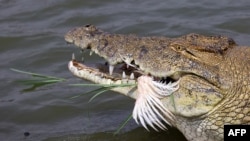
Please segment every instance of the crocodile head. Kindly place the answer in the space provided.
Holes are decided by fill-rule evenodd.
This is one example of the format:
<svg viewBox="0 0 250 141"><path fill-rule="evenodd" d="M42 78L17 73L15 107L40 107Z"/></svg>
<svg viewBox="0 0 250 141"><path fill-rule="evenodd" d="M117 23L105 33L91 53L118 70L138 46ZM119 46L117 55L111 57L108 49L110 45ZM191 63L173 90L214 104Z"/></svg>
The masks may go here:
<svg viewBox="0 0 250 141"><path fill-rule="evenodd" d="M133 84L126 87L117 87L112 90L136 99L133 115L134 119L145 127L150 126L156 130L165 128L164 122L174 126L181 130L188 139L207 139L212 136L212 140L216 133L220 138L224 137L221 132L213 131L207 133L207 127L202 125L204 120L210 118L210 113L217 109L220 104L228 93L227 91L231 86L231 82L221 70L222 65L228 50L230 50L236 46L234 41L229 38L221 36L206 36L195 34L190 34L176 38L158 37L139 37L135 35L124 35L107 33L92 25L86 25L86 26L75 28L68 32L65 36L66 41L75 45L82 49L89 49L105 59L107 63L97 65L94 67L90 67L83 63L81 63L74 58L69 62L69 68L72 73L78 77L92 81L99 84ZM204 132L206 137L202 138ZM194 130L195 133L189 133Z"/></svg>

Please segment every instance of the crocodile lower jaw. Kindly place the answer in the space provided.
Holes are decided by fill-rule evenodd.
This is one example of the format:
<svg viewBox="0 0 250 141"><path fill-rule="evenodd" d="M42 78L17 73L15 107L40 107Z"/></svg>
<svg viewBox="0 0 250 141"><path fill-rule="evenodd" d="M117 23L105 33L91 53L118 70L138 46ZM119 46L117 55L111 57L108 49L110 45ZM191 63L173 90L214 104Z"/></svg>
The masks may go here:
<svg viewBox="0 0 250 141"><path fill-rule="evenodd" d="M97 84L108 85L117 85L124 84L128 86L126 87L122 87L111 89L114 91L118 92L122 94L126 94L126 96L128 96L134 99L137 97L134 91L135 89L136 83L137 83L135 79L121 79L122 75L115 72L114 73L113 75L109 75L105 70L106 65L102 65L102 64L97 65L97 68L91 67L88 66L82 63L81 63L74 59L73 59L68 63L68 67L72 74L80 78L91 81Z"/></svg>

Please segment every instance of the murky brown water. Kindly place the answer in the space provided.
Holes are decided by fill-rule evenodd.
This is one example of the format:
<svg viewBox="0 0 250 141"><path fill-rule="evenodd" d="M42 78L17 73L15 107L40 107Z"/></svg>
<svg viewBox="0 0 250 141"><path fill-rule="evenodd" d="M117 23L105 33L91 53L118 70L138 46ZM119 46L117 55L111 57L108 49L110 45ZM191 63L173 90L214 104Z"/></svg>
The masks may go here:
<svg viewBox="0 0 250 141"><path fill-rule="evenodd" d="M183 136L175 130L171 129L165 132L148 132L141 127L137 126L133 120L116 136L112 134L127 117L132 111L134 102L133 100L112 92L108 92L97 98L93 102L87 103L92 95L88 95L73 99L69 97L95 89L88 87L71 87L67 84L84 82L89 83L78 79L70 74L67 68L67 64L71 56L72 52L79 52L76 48L66 45L63 36L68 30L74 27L91 23L100 27L106 31L125 34L131 33L138 34L142 36L159 35L163 35L173 37L193 32L210 35L211 34L227 35L235 39L238 44L250 45L250 1L246 0L227 0L213 1L207 0L200 2L193 0L185 0L181 1L173 0L156 0L152 1L148 0L107 0L103 1L91 0L86 1L80 0L59 0L55 1L47 0L0 0L0 81L0 140L8 141L25 140L30 141L44 140L51 141L63 140L65 141L72 140L128 141L135 141L142 140L146 141L159 140L185 140ZM28 78L28 76L9 71L13 68L66 78L68 82L41 87L28 91L22 91L28 88L16 82L16 80ZM91 61L104 61L95 55L85 59Z"/></svg>

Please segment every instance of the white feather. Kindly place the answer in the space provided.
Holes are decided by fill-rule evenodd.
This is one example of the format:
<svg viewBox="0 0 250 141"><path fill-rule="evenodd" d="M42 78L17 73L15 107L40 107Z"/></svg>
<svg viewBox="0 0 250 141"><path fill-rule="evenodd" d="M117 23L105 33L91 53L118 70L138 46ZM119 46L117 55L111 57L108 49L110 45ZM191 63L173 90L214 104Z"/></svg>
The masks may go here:
<svg viewBox="0 0 250 141"><path fill-rule="evenodd" d="M172 83L164 84L159 82L153 81L153 78L149 76L142 76L138 78L138 91L137 89L138 95L133 112L133 117L138 125L139 122L145 129L149 130L147 126L147 125L151 127L155 130L158 131L157 127L165 131L166 127L164 123L171 125L171 121L175 120L174 119L174 115L167 109L164 106L160 99L166 96L167 96L171 95L174 91L178 90L179 86L179 81Z"/></svg>

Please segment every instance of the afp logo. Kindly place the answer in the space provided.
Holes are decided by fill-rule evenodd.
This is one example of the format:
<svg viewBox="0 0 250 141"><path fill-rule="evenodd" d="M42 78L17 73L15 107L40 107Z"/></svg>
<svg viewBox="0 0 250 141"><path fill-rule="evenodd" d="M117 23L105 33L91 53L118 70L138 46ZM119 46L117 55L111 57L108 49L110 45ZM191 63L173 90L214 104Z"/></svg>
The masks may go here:
<svg viewBox="0 0 250 141"><path fill-rule="evenodd" d="M226 141L239 139L241 141L249 141L250 139L250 125L224 125L224 140Z"/></svg>

